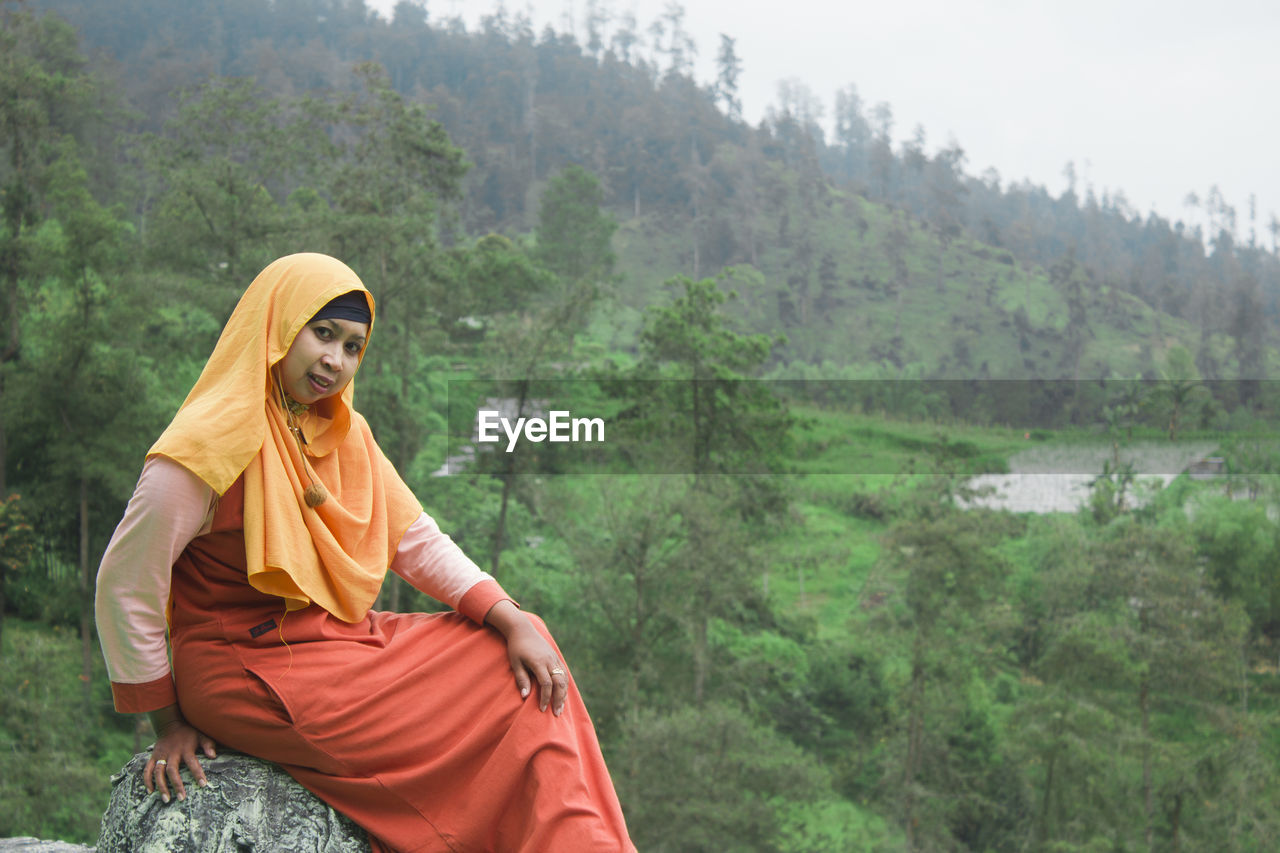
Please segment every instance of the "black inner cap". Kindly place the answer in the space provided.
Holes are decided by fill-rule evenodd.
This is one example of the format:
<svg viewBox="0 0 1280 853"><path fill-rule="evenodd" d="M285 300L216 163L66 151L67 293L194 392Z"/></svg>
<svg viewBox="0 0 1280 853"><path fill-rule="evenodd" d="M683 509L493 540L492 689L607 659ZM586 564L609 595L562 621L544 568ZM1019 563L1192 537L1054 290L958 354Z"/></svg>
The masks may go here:
<svg viewBox="0 0 1280 853"><path fill-rule="evenodd" d="M353 321L367 324L371 322L372 317L365 294L360 291L350 291L333 299L316 312L312 321L333 318Z"/></svg>

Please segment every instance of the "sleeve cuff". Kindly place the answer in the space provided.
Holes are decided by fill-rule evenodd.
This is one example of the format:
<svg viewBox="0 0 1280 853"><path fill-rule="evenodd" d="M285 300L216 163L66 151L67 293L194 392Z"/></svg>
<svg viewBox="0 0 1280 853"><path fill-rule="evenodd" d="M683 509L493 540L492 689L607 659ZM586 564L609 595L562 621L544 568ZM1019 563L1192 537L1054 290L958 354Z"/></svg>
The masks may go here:
<svg viewBox="0 0 1280 853"><path fill-rule="evenodd" d="M484 579L475 584L464 594L457 607L457 611L477 623L483 625L485 616L494 605L503 600L511 600L515 603L496 580Z"/></svg>
<svg viewBox="0 0 1280 853"><path fill-rule="evenodd" d="M142 713L161 709L178 703L176 691L171 674L167 674L151 682L134 684L111 682L111 686L115 710L121 713Z"/></svg>

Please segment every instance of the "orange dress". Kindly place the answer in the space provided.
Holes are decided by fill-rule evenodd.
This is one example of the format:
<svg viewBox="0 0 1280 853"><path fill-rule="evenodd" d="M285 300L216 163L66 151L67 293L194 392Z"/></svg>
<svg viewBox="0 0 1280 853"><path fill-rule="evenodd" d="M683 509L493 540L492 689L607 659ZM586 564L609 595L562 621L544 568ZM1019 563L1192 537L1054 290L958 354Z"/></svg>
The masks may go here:
<svg viewBox="0 0 1280 853"><path fill-rule="evenodd" d="M456 613L402 614L372 611L356 624L343 623L315 604L285 614L282 599L256 591L246 580L242 486L239 481L219 501L210 532L192 540L173 567L171 639L178 699L188 722L220 743L281 765L292 777L370 832L375 851L528 851L634 851L589 718L571 678L564 712L558 717L538 709L536 684L528 700L519 697L501 635L472 621L505 595L494 581L482 582L465 595ZM551 641L544 625L535 618L538 629Z"/></svg>

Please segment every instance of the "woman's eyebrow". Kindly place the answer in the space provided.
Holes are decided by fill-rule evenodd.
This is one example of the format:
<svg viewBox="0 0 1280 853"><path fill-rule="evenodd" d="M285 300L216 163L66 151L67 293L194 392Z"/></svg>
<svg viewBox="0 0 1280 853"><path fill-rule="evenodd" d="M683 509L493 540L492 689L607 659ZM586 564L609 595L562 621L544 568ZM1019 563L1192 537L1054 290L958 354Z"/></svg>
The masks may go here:
<svg viewBox="0 0 1280 853"><path fill-rule="evenodd" d="M340 337L345 334L343 329L336 321L331 318L325 318L312 322L324 324ZM357 334L348 339L364 343L366 339L365 335Z"/></svg>

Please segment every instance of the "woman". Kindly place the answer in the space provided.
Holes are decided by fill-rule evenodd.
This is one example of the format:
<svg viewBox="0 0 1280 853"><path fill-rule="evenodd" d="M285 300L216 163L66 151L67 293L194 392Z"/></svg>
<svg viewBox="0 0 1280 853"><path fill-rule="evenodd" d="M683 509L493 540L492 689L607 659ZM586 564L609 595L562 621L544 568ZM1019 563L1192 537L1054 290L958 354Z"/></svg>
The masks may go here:
<svg viewBox="0 0 1280 853"><path fill-rule="evenodd" d="M278 259L259 274L238 303L196 385L147 457L135 494L104 556L98 578L97 619L118 711L150 713L158 738L144 772L148 789L183 799L182 764L202 787L207 782L195 753L211 756L220 743L271 761L369 831L375 851L634 851L585 708L544 625L521 612L496 582L467 559L426 514L378 448L366 422L352 407L353 382L373 326L373 300L350 268L325 255L301 254ZM457 611L443 614L398 614L370 611L387 567ZM166 654L166 616L173 664Z"/></svg>

